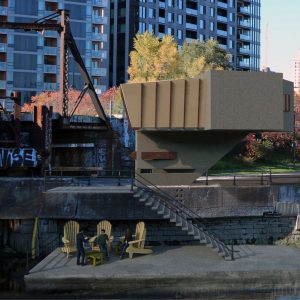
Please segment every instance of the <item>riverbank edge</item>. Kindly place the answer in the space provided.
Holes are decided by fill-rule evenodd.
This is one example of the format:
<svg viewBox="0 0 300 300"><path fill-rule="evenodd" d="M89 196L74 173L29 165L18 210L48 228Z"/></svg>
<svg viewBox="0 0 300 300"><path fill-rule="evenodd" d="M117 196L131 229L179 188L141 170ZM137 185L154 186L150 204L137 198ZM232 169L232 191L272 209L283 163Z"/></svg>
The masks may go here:
<svg viewBox="0 0 300 300"><path fill-rule="evenodd" d="M81 295L87 293L92 295L96 294L102 298L123 298L132 297L136 298L171 297L179 298L194 297L212 293L216 294L223 293L236 293L248 291L251 292L269 292L277 290L300 290L300 269L298 270L267 270L269 271L256 270L244 272L202 272L190 274L177 274L173 276L168 275L146 276L142 276L139 274L133 274L129 276L91 276L89 277L77 275L68 277L45 278L41 277L25 276L26 288L28 292L59 293L65 294L77 292Z"/></svg>

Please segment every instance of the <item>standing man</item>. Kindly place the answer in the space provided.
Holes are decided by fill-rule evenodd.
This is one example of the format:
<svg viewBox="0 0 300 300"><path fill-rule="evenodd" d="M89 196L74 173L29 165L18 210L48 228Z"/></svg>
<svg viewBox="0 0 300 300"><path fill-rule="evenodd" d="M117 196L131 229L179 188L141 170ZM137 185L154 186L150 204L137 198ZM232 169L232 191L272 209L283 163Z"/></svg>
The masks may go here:
<svg viewBox="0 0 300 300"><path fill-rule="evenodd" d="M81 264L83 267L85 264L84 259L85 261L85 253L84 244L87 240L88 242L88 237L85 237L84 235L84 231L82 227L79 232L76 236L76 240L77 254L77 265L79 265ZM81 257L81 261L80 263L80 259Z"/></svg>
<svg viewBox="0 0 300 300"><path fill-rule="evenodd" d="M101 229L101 233L97 238L97 243L99 246L101 252L104 252L107 260L109 259L108 251L108 247L107 243L109 240L109 239L104 229Z"/></svg>

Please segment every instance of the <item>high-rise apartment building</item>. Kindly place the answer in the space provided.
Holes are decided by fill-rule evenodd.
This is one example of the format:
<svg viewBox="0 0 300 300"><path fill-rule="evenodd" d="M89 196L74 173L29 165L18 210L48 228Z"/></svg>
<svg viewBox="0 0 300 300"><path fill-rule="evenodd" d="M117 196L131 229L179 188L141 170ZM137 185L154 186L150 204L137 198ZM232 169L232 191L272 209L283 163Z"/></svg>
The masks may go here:
<svg viewBox="0 0 300 300"><path fill-rule="evenodd" d="M300 84L300 50L299 48L297 55L294 59L293 61L294 85L294 90L295 92L299 92L300 87L299 82Z"/></svg>
<svg viewBox="0 0 300 300"><path fill-rule="evenodd" d="M92 79L97 93L107 90L108 84L108 58L109 42L108 37L110 33L105 30L109 30L109 0L0 0L0 21L15 22L33 22L48 15L52 14L58 9L68 9L70 12L70 21L72 33L87 69ZM21 92L22 101L30 100L31 96L46 90L59 90L59 57L60 37L58 33L54 31L46 31L39 33L32 31L14 30L0 29L0 98L10 94L13 90ZM83 87L83 82L72 58L70 58L69 77L69 85L81 90Z"/></svg>
<svg viewBox="0 0 300 300"><path fill-rule="evenodd" d="M114 85L126 81L127 77L127 68L129 63L128 54L132 47L132 42L134 35L138 32L144 33L147 30L160 37L166 34L173 35L178 44L182 45L184 41L198 40L202 41L210 39L214 39L218 41L221 47L227 50L231 55L231 62L232 68L236 70L253 71L259 71L260 49L260 0L148 0L124 1L110 1L111 8L110 57L110 85Z"/></svg>
<svg viewBox="0 0 300 300"><path fill-rule="evenodd" d="M132 49L134 36L138 32L150 31L160 37L166 34L172 34L178 44L182 45L184 41L216 39L222 48L226 49L231 55L232 69L250 71L259 69L260 49L260 0L110 0L0 0L0 21L17 22L33 22L54 12L58 9L68 9L70 13L70 22L72 32L87 69L93 81L96 90L99 94L109 87L126 81L129 62L129 53ZM9 95L13 90L21 92L23 102L29 100L31 96L46 90L59 90L59 68L60 38L58 33L54 31L46 31L42 33L31 31L0 29L0 98ZM72 59L69 70L69 85L79 89L83 88L81 77Z"/></svg>

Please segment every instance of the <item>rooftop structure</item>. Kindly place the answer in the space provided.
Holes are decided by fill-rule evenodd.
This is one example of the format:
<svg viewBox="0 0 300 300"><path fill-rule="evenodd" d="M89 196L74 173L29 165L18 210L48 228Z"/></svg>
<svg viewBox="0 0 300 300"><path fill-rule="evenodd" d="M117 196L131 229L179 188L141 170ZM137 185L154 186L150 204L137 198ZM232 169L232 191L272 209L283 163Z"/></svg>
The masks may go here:
<svg viewBox="0 0 300 300"><path fill-rule="evenodd" d="M125 84L121 86L123 98L131 125L136 129L136 172L153 184L168 185L192 184L194 180L211 167L237 144L248 132L275 131L293 131L293 83L283 80L282 74L276 73L219 71L209 71L194 79Z"/></svg>

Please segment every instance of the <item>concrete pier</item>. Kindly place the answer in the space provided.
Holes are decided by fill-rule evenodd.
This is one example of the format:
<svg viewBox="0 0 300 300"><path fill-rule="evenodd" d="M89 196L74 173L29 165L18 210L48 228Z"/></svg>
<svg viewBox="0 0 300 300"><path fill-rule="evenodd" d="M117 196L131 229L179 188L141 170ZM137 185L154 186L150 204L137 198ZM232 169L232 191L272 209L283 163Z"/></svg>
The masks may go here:
<svg viewBox="0 0 300 300"><path fill-rule="evenodd" d="M31 292L73 293L96 296L102 298L153 298L157 297L164 298L169 297L173 298L194 297L210 293L225 293L247 291L270 291L291 289L295 290L300 288L300 249L284 246L262 246L244 245L233 248L241 252L235 252L235 261L225 261L205 246L153 247L154 253L146 256L137 256L132 259L119 260L117 256L112 255L110 260L104 264L96 267L91 265L77 266L75 255L69 259L57 249L41 262L33 268L25 278L27 290Z"/></svg>

